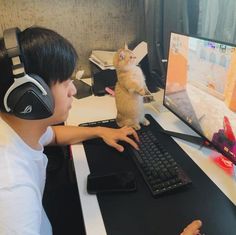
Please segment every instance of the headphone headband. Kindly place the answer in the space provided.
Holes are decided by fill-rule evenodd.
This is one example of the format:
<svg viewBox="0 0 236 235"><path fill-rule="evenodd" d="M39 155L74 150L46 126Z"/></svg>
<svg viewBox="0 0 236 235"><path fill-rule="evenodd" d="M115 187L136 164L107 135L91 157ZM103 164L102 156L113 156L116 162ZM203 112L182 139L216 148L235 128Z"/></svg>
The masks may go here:
<svg viewBox="0 0 236 235"><path fill-rule="evenodd" d="M3 35L5 47L9 58L11 58L12 64L12 69L14 77L21 77L25 75L25 72L24 65L21 63L20 58L21 53L17 35L20 33L20 29L18 28L12 28L4 30Z"/></svg>
<svg viewBox="0 0 236 235"><path fill-rule="evenodd" d="M17 35L20 31L19 28L12 28L4 30L3 35L4 39L5 47L7 51L9 58L19 56L21 54L20 51Z"/></svg>

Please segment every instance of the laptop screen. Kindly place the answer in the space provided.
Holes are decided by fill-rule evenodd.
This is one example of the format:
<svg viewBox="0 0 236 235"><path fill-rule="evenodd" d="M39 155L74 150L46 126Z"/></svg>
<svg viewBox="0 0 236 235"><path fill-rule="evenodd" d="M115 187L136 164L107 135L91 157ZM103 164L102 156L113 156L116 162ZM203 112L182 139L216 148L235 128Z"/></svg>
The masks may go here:
<svg viewBox="0 0 236 235"><path fill-rule="evenodd" d="M228 158L235 164L236 164L236 72L236 46L201 38L193 37L175 33L171 33L168 60L167 74L164 101L164 105L199 134L210 142L219 151Z"/></svg>

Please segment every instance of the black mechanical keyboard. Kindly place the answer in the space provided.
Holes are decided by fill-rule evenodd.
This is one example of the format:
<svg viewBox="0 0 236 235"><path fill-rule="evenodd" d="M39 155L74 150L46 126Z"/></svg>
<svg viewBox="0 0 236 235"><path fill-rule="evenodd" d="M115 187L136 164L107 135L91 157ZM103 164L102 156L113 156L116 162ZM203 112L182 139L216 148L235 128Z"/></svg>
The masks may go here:
<svg viewBox="0 0 236 235"><path fill-rule="evenodd" d="M168 152L161 144L149 128L142 127L142 129L138 131L140 142L139 146L140 150L138 151L128 145L125 145L130 152L133 159L136 164L153 196L156 197L162 194L170 192L188 185L192 182L191 180L183 170L176 162L174 159ZM106 120L81 124L80 126L102 126L115 127L115 120L111 119L112 120Z"/></svg>
<svg viewBox="0 0 236 235"><path fill-rule="evenodd" d="M172 156L168 152L159 142L157 138L153 134L149 129L142 131L143 130L138 131L140 142L139 146L140 150L138 151L133 148L130 148L133 154L132 155L136 164L142 175L151 192L154 197L159 195L165 193L175 190L179 188L190 184L191 180L176 162Z"/></svg>

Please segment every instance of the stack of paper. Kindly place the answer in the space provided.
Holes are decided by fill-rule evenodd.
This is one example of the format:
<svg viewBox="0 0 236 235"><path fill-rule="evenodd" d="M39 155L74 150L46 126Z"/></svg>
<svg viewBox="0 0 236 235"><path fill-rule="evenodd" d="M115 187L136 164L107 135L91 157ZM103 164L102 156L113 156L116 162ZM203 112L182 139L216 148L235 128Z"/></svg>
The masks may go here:
<svg viewBox="0 0 236 235"><path fill-rule="evenodd" d="M89 60L95 64L103 70L110 69L115 69L113 65L113 60L114 54L117 52L113 51L95 50L93 50L90 56ZM143 41L140 43L134 48L133 53L135 54L136 58L136 64L139 64L143 58L147 55L148 51L146 42Z"/></svg>
<svg viewBox="0 0 236 235"><path fill-rule="evenodd" d="M116 52L110 51L97 50L93 50L90 56L89 60L98 66L103 70L110 69L115 69L113 65L113 57Z"/></svg>

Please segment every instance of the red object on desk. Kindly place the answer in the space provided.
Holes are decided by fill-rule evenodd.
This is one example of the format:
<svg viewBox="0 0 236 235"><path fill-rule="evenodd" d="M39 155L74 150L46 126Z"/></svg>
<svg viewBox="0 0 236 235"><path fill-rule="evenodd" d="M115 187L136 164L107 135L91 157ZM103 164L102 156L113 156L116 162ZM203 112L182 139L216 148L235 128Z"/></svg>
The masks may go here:
<svg viewBox="0 0 236 235"><path fill-rule="evenodd" d="M221 154L217 154L217 156L214 152L211 156L212 157L214 162L222 169L228 174L232 176L234 175L234 167L232 162L222 155Z"/></svg>
<svg viewBox="0 0 236 235"><path fill-rule="evenodd" d="M231 126L229 120L225 115L224 117L223 125L224 127L224 131L225 135L230 141L235 142L235 140L236 140Z"/></svg>

